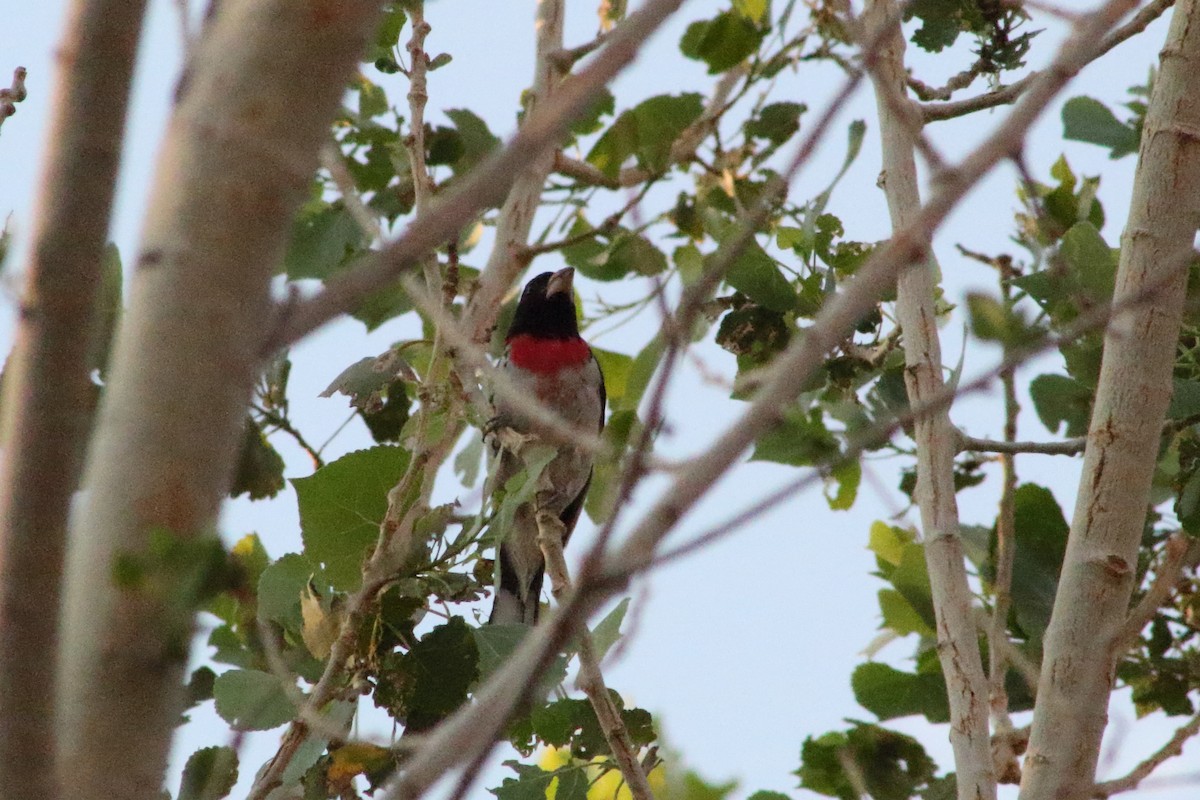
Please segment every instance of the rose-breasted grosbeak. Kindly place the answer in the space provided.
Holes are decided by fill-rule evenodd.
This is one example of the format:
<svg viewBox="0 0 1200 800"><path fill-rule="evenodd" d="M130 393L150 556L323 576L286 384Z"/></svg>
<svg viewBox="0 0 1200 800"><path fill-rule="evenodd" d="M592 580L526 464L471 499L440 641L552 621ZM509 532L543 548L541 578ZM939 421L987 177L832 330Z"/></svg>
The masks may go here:
<svg viewBox="0 0 1200 800"><path fill-rule="evenodd" d="M579 335L573 296L574 269L569 268L553 273L543 273L529 281L522 294L506 337L506 352L500 368L533 399L558 413L565 421L582 430L603 430L606 395L602 372L587 343ZM545 564L537 539L536 511L540 509L557 515L565 527L564 546L579 517L592 477L592 454L568 445L558 445L558 452L542 473L553 489L536 493L536 500L522 504L515 511L510 530L502 531L499 549L499 584L489 622L499 624L525 623L532 625L537 621ZM520 456L504 448L497 436L491 439L493 458L488 491L502 486L525 466ZM496 416L488 426L493 430L506 427L525 434L532 428L514 405L497 396L494 401Z"/></svg>

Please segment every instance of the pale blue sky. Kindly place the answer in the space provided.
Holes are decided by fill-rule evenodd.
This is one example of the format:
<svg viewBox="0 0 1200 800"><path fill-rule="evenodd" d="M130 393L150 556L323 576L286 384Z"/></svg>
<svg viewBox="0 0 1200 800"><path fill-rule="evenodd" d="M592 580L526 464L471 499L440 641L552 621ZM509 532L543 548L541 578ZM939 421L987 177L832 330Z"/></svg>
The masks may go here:
<svg viewBox="0 0 1200 800"><path fill-rule="evenodd" d="M808 796L794 788L803 738L843 727L843 718L870 719L851 694L848 675L878 626L873 558L865 548L870 522L894 514L903 499L895 489L897 462L877 463L851 512L831 513L818 491L790 500L740 534L634 584L633 635L607 674L611 686L656 714L666 740L710 780L740 779L740 797L761 788ZM430 52L450 51L455 60L429 77L430 115L437 122L441 108L471 107L501 136L512 132L518 96L532 73L532 0L438 0L429 4ZM19 64L29 68L28 98L0 130L0 214L10 213L18 251L6 266L0 344L10 342L14 274L28 237L38 171L46 144L53 50L63 24L64 0L6 4L0 29L0 77ZM127 263L132 260L154 160L179 64L180 39L174 1L152 0L132 107L113 234ZM1029 167L1040 178L1064 150L1078 174L1105 173L1101 194L1110 222L1104 233L1114 243L1127 207L1132 157L1112 165L1098 147L1062 143L1058 107L1066 97L1087 93L1112 104L1124 100L1126 86L1142 82L1166 32L1161 20L1139 40L1123 46L1086 71L1034 129L1027 152ZM829 209L843 218L849 239L872 240L888 235L884 201L874 182L880 166L872 96L860 91L822 150L793 186L793 197L801 200L820 191L841 163L847 122L864 117L869 127L862 155L835 195ZM315 397L344 366L414 332L396 323L368 336L356 321L333 324L296 350L290 391L300 427L320 442L343 422L347 410L341 401ZM987 271L957 256L955 242L988 252L1012 251L1013 171L1002 167L974 191L943 228L935 243L952 301L971 288L994 289ZM675 46L687 22L711 15L718 2L692 0L615 86L619 107L661 92L708 89L712 82L697 64L681 59ZM741 407L688 368L671 394L671 429L659 443L668 456L693 453L727 425ZM221 524L231 538L256 530L273 556L300 548L294 498L290 490L273 503L230 502ZM784 467L743 463L685 521L674 541L727 515L793 475ZM1164 742L1178 721L1150 720L1136 723L1126 698L1113 705L1110 738L1116 756L1104 761L1105 778L1119 773ZM1020 462L1021 479L1049 485L1070 517L1078 462L1029 455ZM950 159L962 155L1003 117L1002 110L934 126L929 135ZM782 83L780 97L820 107L840 77L832 68L813 65ZM954 409L954 420L975 435L998 435L1000 417L995 399L968 398ZM176 769L197 746L225 743L226 731L209 709L200 709L176 748ZM964 522L992 524L998 482L959 495ZM944 769L952 767L945 731L909 718L888 724L918 736ZM567 42L582 43L595 32L594 4L569 4ZM271 752L279 732L251 736L243 755L243 786ZM608 349L632 353L649 336L651 319L594 342ZM917 54L910 59L920 76L933 84L968 63L939 64ZM706 344L696 351L710 370L732 377L733 357ZM1052 21L1035 44L1032 65L1043 64L1064 29ZM330 448L338 454L370 445L365 430L355 422ZM988 369L998 354L992 348L974 347L967 356L967 374ZM946 361L954 364L962 347L963 331L952 324L943 330ZM627 522L667 485L657 478L641 488ZM307 461L281 439L292 477L309 474ZM901 641L878 657L903 666L913 646ZM583 284L584 299L621 296L622 288ZM1047 437L1025 402L1023 437ZM568 554L583 552L594 529L585 519ZM1155 793L1164 800L1191 794L1181 789ZM449 500L458 484L449 475L442 490ZM1186 770L1185 758L1162 773ZM537 268L551 268L557 257L549 256ZM403 90L397 81L392 97L402 101ZM492 770L489 786L504 772Z"/></svg>

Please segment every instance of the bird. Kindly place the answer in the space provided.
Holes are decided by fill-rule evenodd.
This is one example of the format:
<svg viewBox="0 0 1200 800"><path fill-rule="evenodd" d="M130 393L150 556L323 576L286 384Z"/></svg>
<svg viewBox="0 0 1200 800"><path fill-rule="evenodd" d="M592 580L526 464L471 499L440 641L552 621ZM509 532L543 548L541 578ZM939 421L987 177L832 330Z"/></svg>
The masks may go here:
<svg viewBox="0 0 1200 800"><path fill-rule="evenodd" d="M538 274L525 285L505 337L505 354L498 367L516 387L578 429L602 433L607 394L600 365L588 344L580 336L574 301L574 268ZM499 531L499 577L489 624L536 624L545 568L544 557L537 543L538 531L536 513L539 509L556 515L563 525L563 546L576 525L592 480L593 456L589 450L559 443L557 452L542 473L551 488L537 493L535 501L524 502L514 510L508 530ZM505 446L501 437L487 435L504 427L528 436L534 429L515 404L501 395L493 396L494 415L484 432L490 443L491 455L487 493L493 495L525 467L520 455Z"/></svg>

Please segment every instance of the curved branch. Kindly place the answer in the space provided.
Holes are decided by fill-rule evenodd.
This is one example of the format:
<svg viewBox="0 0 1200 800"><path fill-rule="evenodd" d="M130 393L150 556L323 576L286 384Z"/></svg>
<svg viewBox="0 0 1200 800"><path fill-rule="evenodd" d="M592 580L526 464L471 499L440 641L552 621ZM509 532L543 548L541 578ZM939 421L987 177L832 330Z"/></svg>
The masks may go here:
<svg viewBox="0 0 1200 800"><path fill-rule="evenodd" d="M939 121L963 116L974 112L1015 102L1039 75L1037 70L1010 85L964 100L939 103L928 103L918 106L926 122ZM1089 60L1095 60L1130 38L1140 33L1174 4L1175 0L1153 0L1148 5L1136 14L1125 24L1115 29L1101 41L1101 45L1093 50Z"/></svg>
<svg viewBox="0 0 1200 800"><path fill-rule="evenodd" d="M1129 773L1120 778L1095 784L1090 794L1091 798L1107 798L1119 793L1136 789L1144 779L1148 777L1160 766L1168 760L1181 754L1184 746L1190 739L1200 734L1200 713L1179 728L1159 750L1133 768Z"/></svg>

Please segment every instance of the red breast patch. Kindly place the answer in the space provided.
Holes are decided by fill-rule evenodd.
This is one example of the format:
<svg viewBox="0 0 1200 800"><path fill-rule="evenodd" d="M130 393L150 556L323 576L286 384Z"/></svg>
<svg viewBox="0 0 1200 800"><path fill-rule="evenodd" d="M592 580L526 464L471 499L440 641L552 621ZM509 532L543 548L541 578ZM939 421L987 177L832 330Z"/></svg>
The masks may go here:
<svg viewBox="0 0 1200 800"><path fill-rule="evenodd" d="M535 373L553 373L564 368L579 366L587 361L591 356L590 350L585 341L578 337L567 339L550 339L537 337L527 334L520 334L508 340L509 354L509 361L517 367Z"/></svg>

